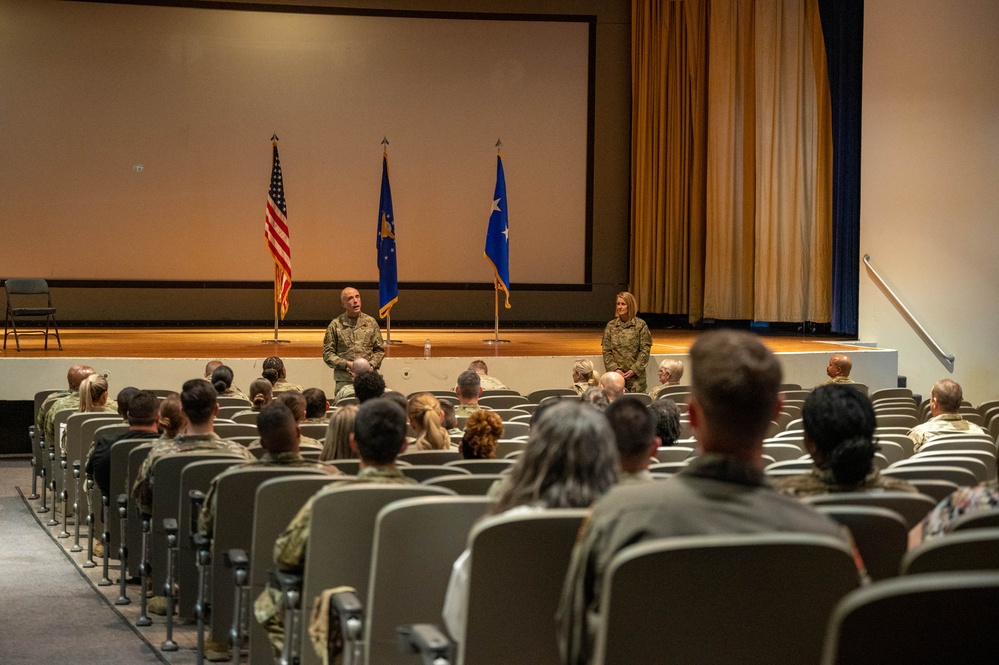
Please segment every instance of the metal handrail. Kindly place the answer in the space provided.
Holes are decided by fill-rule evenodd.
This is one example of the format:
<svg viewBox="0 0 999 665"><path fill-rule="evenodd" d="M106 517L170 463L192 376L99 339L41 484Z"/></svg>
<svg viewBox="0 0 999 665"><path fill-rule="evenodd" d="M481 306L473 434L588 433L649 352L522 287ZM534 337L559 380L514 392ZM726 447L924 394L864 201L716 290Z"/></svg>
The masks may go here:
<svg viewBox="0 0 999 665"><path fill-rule="evenodd" d="M881 290L901 315L950 373L954 371L955 361L955 355L947 354L915 318L890 287L887 283L873 267L870 262L870 254L864 254L863 260L875 283Z"/></svg>

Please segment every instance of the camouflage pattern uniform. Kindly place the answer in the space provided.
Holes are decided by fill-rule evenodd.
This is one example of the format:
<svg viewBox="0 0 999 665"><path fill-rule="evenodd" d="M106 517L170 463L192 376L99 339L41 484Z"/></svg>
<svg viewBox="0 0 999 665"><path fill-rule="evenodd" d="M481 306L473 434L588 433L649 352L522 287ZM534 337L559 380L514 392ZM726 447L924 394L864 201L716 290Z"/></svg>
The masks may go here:
<svg viewBox="0 0 999 665"><path fill-rule="evenodd" d="M594 387L598 387L598 385L595 381L591 383L583 381L584 382L575 382L570 388L574 390L578 396L582 396L589 388Z"/></svg>
<svg viewBox="0 0 999 665"><path fill-rule="evenodd" d="M354 483L365 484L419 484L414 480L409 478L395 467L369 467L361 468L357 476L333 482L321 489L307 501L275 542L274 551L274 563L278 571L300 575L304 572L305 556L311 527L312 509L315 499L332 489ZM265 629L272 644L279 654L283 646L284 636L283 615L280 590L267 585L254 602L254 615L259 624Z"/></svg>
<svg viewBox="0 0 999 665"><path fill-rule="evenodd" d="M602 353L606 371L633 371L634 375L626 380L626 391L634 393L646 392L647 381L645 372L649 359L652 342L650 330L644 321L636 316L624 323L618 317L610 321L605 328L602 343Z"/></svg>
<svg viewBox="0 0 999 665"><path fill-rule="evenodd" d="M44 438L44 430L46 422L46 418L49 411L54 405L58 401L72 394L74 391L66 390L54 392L45 398L40 406L35 418L35 430L40 437Z"/></svg>
<svg viewBox="0 0 999 665"><path fill-rule="evenodd" d="M355 397L355 391L353 383L348 383L338 390L335 396L334 401L334 405L342 399L345 399Z"/></svg>
<svg viewBox="0 0 999 665"><path fill-rule="evenodd" d="M253 467L284 467L293 468L316 469L323 471L333 476L343 475L339 469L323 462L313 461L303 458L298 451L280 453L274 456L269 452L265 453L260 459L247 462L230 468L221 473L212 480L200 513L198 523L199 531L210 536L213 534L215 517L217 509L217 487L219 479L225 475L243 469Z"/></svg>
<svg viewBox="0 0 999 665"><path fill-rule="evenodd" d="M373 369L378 370L385 355L385 349L379 325L375 319L361 312L355 322L345 312L329 323L324 339L323 358L325 363L334 369L335 389L337 393L352 380L347 369L347 362L363 356L369 361Z"/></svg>
<svg viewBox="0 0 999 665"><path fill-rule="evenodd" d="M477 372L480 379L480 386L483 391L492 390L508 390L509 388L497 379L487 374L481 372Z"/></svg>
<svg viewBox="0 0 999 665"><path fill-rule="evenodd" d="M830 378L825 381L819 385L842 384L854 384L854 381L848 377L840 376Z"/></svg>
<svg viewBox="0 0 999 665"><path fill-rule="evenodd" d="M219 394L220 397L237 397L250 401L249 397L234 385L230 385L228 389Z"/></svg>
<svg viewBox="0 0 999 665"><path fill-rule="evenodd" d="M853 487L838 486L830 469L823 469L813 468L810 473L794 476L770 478L770 482L773 487L783 494L799 497L849 492L884 491L918 493L918 489L901 479L884 476L875 468L865 478L861 484Z"/></svg>
<svg viewBox="0 0 999 665"><path fill-rule="evenodd" d="M984 432L983 428L966 420L958 413L944 413L912 428L906 435L914 441L914 451L918 452L925 443L934 436L942 433L963 432L969 434L980 434Z"/></svg>
<svg viewBox="0 0 999 665"><path fill-rule="evenodd" d="M484 408L477 404L459 404L455 406L455 417L467 417Z"/></svg>
<svg viewBox="0 0 999 665"><path fill-rule="evenodd" d="M52 403L45 416L44 421L44 440L48 443L54 443L56 436L54 429L55 424L54 422L56 414L65 410L69 410L78 411L80 406L80 397L78 392L70 392L70 393Z"/></svg>
<svg viewBox="0 0 999 665"><path fill-rule="evenodd" d="M288 382L288 381L281 379L276 382L272 387L273 392L292 391L301 393L303 390L302 386Z"/></svg>
<svg viewBox="0 0 999 665"><path fill-rule="evenodd" d="M673 384L667 383L665 384L661 384L651 389L648 393L653 400L657 400L664 389L673 387L679 384Z"/></svg>
<svg viewBox="0 0 999 665"><path fill-rule="evenodd" d="M141 512L148 515L151 511L153 490L152 468L158 459L174 454L195 455L211 455L226 454L249 461L256 459L247 449L237 443L221 439L215 432L206 434L182 434L171 440L160 441L155 444L141 467L131 494L138 500Z"/></svg>

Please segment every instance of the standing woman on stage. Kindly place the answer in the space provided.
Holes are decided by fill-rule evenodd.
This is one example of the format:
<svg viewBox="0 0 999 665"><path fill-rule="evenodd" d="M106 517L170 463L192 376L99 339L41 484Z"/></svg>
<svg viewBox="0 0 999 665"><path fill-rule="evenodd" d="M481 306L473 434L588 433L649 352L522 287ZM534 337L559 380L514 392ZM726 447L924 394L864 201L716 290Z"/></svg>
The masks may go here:
<svg viewBox="0 0 999 665"><path fill-rule="evenodd" d="M615 312L617 316L606 325L602 341L602 349L606 372L619 372L625 378L626 390L633 393L646 392L647 385L645 371L649 359L652 342L651 334L645 322L636 316L637 306L634 296L628 292L617 293Z"/></svg>

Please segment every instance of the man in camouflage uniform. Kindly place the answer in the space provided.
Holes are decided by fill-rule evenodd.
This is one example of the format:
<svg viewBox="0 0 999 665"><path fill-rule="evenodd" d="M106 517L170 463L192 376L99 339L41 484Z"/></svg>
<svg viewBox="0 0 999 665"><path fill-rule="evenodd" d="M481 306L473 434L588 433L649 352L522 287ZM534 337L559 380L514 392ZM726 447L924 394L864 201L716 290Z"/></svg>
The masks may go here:
<svg viewBox="0 0 999 665"><path fill-rule="evenodd" d="M405 412L390 399L376 398L366 402L359 407L350 441L351 447L356 449L360 459L360 470L357 476L334 482L322 489L304 505L275 542L274 563L278 571L302 575L304 569L306 552L311 529L312 507L315 499L332 489L353 483L417 484L396 468L395 461L405 442L407 424ZM277 652L283 647L284 632L280 590L267 586L254 603L255 618L265 629Z"/></svg>
<svg viewBox="0 0 999 665"><path fill-rule="evenodd" d="M469 364L468 369L474 371L479 375L480 381L480 385L483 390L508 390L509 388L499 380L489 375L487 365L482 359L478 359Z"/></svg>
<svg viewBox="0 0 999 665"><path fill-rule="evenodd" d="M336 393L334 400L334 405L341 400L355 397L355 387L354 383L359 375L372 371L371 364L363 356L355 359L348 370L351 379L352 380Z"/></svg>
<svg viewBox="0 0 999 665"><path fill-rule="evenodd" d="M221 439L213 430L213 424L218 408L216 390L204 379L193 379L185 382L180 396L183 410L188 420L188 427L186 433L180 434L174 439L156 443L143 463L132 491L133 496L138 500L141 512L148 515L151 511L154 483L153 473L155 462L164 457L175 454L192 455L229 455L249 461L254 459L247 449L237 443Z"/></svg>
<svg viewBox="0 0 999 665"><path fill-rule="evenodd" d="M96 373L92 367L81 365L74 365L69 370L67 376L69 390L51 395L44 401L40 408L36 425L42 433L44 442L54 442L56 434L54 427L55 416L58 412L66 410L78 410L80 405L79 386L86 377Z"/></svg>
<svg viewBox="0 0 999 665"><path fill-rule="evenodd" d="M649 360L652 343L651 333L646 323L636 316L637 307L633 296L629 293L621 293L616 300L616 318L610 321L605 328L602 343L602 353L606 371L620 373L625 379L627 391L635 393L646 392L647 386L645 371Z"/></svg>
<svg viewBox="0 0 999 665"><path fill-rule="evenodd" d="M482 394L481 379L480 375L475 371L470 369L463 372L458 376L455 391L459 403L454 409L456 417L467 417L474 413L482 408L477 401Z"/></svg>
<svg viewBox="0 0 999 665"><path fill-rule="evenodd" d="M329 409L330 404L323 389L313 387L307 389L302 393L306 400L306 418L305 423L311 423L326 424L330 421L326 414Z"/></svg>
<svg viewBox="0 0 999 665"><path fill-rule="evenodd" d="M380 328L375 319L361 312L361 298L359 292L350 286L341 292L341 300L345 312L331 322L328 326L324 340L323 358L325 363L334 369L335 387L336 394L352 380L349 372L355 359L363 357L369 361L373 369L378 369L385 354L385 350Z"/></svg>
<svg viewBox="0 0 999 665"><path fill-rule="evenodd" d="M848 384L856 383L850 379L850 374L852 370L852 361L846 354L834 354L830 359L827 368L827 374L829 378L822 385L837 383Z"/></svg>
<svg viewBox="0 0 999 665"><path fill-rule="evenodd" d="M961 432L973 435L985 433L981 427L966 420L960 415L960 409L963 399L963 391L959 384L949 379L942 379L935 383L931 391L930 408L931 419L912 428L907 435L914 443L914 451L918 452L923 445L935 435L944 433Z"/></svg>

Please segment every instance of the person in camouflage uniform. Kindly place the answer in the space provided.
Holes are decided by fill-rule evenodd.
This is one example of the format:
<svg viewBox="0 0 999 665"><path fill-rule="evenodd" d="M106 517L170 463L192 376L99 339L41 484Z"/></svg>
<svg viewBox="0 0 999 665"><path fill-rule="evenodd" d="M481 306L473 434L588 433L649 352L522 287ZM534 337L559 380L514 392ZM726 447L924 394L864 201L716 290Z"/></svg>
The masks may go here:
<svg viewBox="0 0 999 665"><path fill-rule="evenodd" d="M577 395L582 396L589 388L598 386L598 381L595 375L595 369L592 361L581 357L574 362L572 374L573 382L571 388L575 391Z"/></svg>
<svg viewBox="0 0 999 665"><path fill-rule="evenodd" d="M155 463L158 459L174 454L195 455L229 455L249 461L254 459L247 449L236 443L221 439L213 430L213 421L218 409L216 390L204 379L191 379L184 384L180 398L183 410L188 422L186 432L171 440L161 441L155 444L141 467L132 493L139 503L140 511L144 514L151 513L154 482L153 472Z"/></svg>
<svg viewBox="0 0 999 665"><path fill-rule="evenodd" d="M914 441L914 451L918 452L923 445L935 435L944 433L963 432L969 434L980 434L986 432L981 427L964 419L959 412L963 399L963 390L959 384L949 379L941 379L935 383L931 391L930 406L931 419L912 428L906 435Z"/></svg>
<svg viewBox="0 0 999 665"><path fill-rule="evenodd" d="M463 372L458 376L455 389L455 393L458 398L459 403L454 409L456 417L467 417L471 415L482 408L477 401L482 394L481 379L480 375L475 371L470 369Z"/></svg>
<svg viewBox="0 0 999 665"><path fill-rule="evenodd" d="M352 398L356 396L356 394L354 382L359 375L373 370L368 360L362 357L358 357L352 362L348 372L352 381L337 392L334 398L334 405L342 400Z"/></svg>
<svg viewBox="0 0 999 665"><path fill-rule="evenodd" d="M310 534L313 505L316 498L333 489L350 484L376 483L381 484L418 484L396 468L396 458L405 443L407 422L405 412L393 401L381 397L368 401L359 407L351 440L352 447L356 447L361 461L359 475L332 482L306 502L276 541L274 548L274 565L278 571L300 575L304 572L306 552ZM284 631L280 591L268 585L254 602L254 616L265 629L278 654L283 649Z"/></svg>
<svg viewBox="0 0 999 665"><path fill-rule="evenodd" d="M829 378L820 385L837 384L851 384L856 383L849 378L852 370L852 362L850 358L844 354L834 354L830 359L827 368L827 375Z"/></svg>
<svg viewBox="0 0 999 665"><path fill-rule="evenodd" d="M75 365L70 368L67 376L69 387L68 391L60 393L58 397L49 396L39 409L39 419L35 426L40 426L43 438L47 442L54 442L55 438L54 424L55 416L58 412L66 410L78 411L80 402L79 389L81 383L86 377L96 373L92 367L81 365Z"/></svg>
<svg viewBox="0 0 999 665"><path fill-rule="evenodd" d="M482 359L478 359L471 362L468 369L477 372L479 375L481 388L484 390L508 390L509 388L499 380L489 375L487 365Z"/></svg>
<svg viewBox="0 0 999 665"><path fill-rule="evenodd" d="M287 373L286 368L282 360L276 356L266 358L262 365L262 377L270 381L273 387L273 392L294 391L299 393L303 392L303 387L297 384L290 383L287 379Z"/></svg>
<svg viewBox="0 0 999 665"><path fill-rule="evenodd" d="M654 400L658 399L663 390L668 387L678 385L684 370L683 361L673 358L666 358L660 362L658 369L658 377L660 381L659 385L651 389L648 394Z"/></svg>
<svg viewBox="0 0 999 665"><path fill-rule="evenodd" d="M328 327L324 339L323 358L325 363L334 369L335 394L352 380L349 371L352 367L354 359L362 357L369 361L373 369L378 370L385 355L385 350L380 328L375 319L361 312L361 298L359 292L350 286L341 291L341 300L345 312L331 322Z"/></svg>
<svg viewBox="0 0 999 665"><path fill-rule="evenodd" d="M302 393L306 400L306 423L316 423L325 424L329 422L327 414L330 404L323 389L313 387L307 389Z"/></svg>
<svg viewBox="0 0 999 665"><path fill-rule="evenodd" d="M625 379L627 392L646 392L647 384L645 370L649 359L652 342L650 330L644 321L636 316L637 304L633 295L627 292L617 294L616 303L616 318L610 321L605 328L602 343L602 351L606 371L620 373Z"/></svg>

